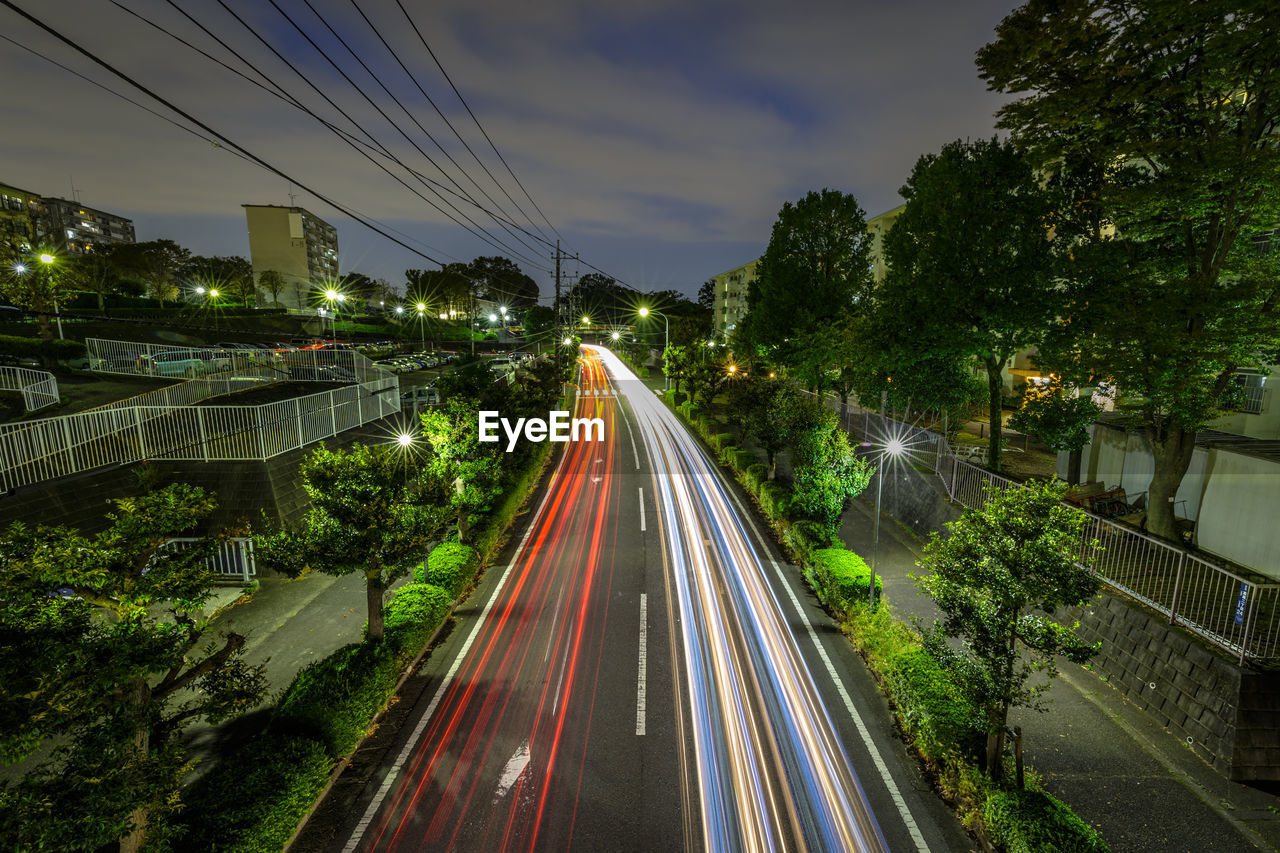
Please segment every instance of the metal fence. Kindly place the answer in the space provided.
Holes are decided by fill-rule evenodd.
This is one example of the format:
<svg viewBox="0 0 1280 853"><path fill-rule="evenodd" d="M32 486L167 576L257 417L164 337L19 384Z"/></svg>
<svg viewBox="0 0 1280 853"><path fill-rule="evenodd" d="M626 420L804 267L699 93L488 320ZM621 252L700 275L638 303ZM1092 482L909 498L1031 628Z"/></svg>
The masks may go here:
<svg viewBox="0 0 1280 853"><path fill-rule="evenodd" d="M1077 564L1090 570L1109 586L1149 606L1178 624L1243 660L1247 658L1262 660L1280 658L1280 583L1262 583L1243 576L1133 528L1082 510L1087 518L1074 554ZM971 509L981 509L992 494L1019 485L958 457L943 436L920 427L893 420L855 405L851 405L843 422L848 431L882 440L895 436L904 442L914 464L931 467L942 480L951 499Z"/></svg>
<svg viewBox="0 0 1280 853"><path fill-rule="evenodd" d="M246 584L256 576L256 561L251 538L245 537L234 537L214 542L215 546L207 561L208 568L218 576L228 579L237 579ZM202 548L207 539L179 537L168 540L162 547L166 550L179 551L188 550L198 545Z"/></svg>
<svg viewBox="0 0 1280 853"><path fill-rule="evenodd" d="M20 392L23 398L25 411L34 411L47 406L57 404L60 400L56 379L53 374L45 371L9 366L0 366L0 389Z"/></svg>
<svg viewBox="0 0 1280 853"><path fill-rule="evenodd" d="M239 367L93 410L60 417L0 425L0 488L7 490L112 464L126 464L147 459L200 460L264 460L400 411L397 377L380 369L356 352L318 350L283 354L279 361L266 366L242 359ZM191 405L212 395L259 383L272 376L298 381L345 381L354 383L336 389L255 406ZM101 347L93 358L110 358Z"/></svg>

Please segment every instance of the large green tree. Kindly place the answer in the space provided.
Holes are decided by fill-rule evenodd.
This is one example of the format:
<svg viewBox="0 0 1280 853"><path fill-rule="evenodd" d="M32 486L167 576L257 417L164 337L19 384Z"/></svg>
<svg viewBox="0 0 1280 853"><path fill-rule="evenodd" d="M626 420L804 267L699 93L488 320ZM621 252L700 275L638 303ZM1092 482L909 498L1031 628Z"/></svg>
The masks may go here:
<svg viewBox="0 0 1280 853"><path fill-rule="evenodd" d="M66 268L67 261L50 250L40 250L20 257L20 262L3 271L0 281L0 292L13 303L36 314L39 336L47 340L52 339L53 334L49 318L56 313L59 302L63 302L71 296L73 281ZM50 258L47 263L42 258Z"/></svg>
<svg viewBox="0 0 1280 853"><path fill-rule="evenodd" d="M837 423L834 413L822 406L816 411L811 408L800 417L809 423L794 425L795 449L793 460L794 498L796 506L820 523L833 536L838 534L841 518L850 501L865 489L875 471L874 465L867 459L858 457L845 430Z"/></svg>
<svg viewBox="0 0 1280 853"><path fill-rule="evenodd" d="M1058 609L1086 604L1099 590L1100 582L1091 572L1076 565L1073 556L1086 517L1061 502L1062 484L1029 482L1024 487L992 492L983 510L967 510L959 520L947 524L948 535L933 534L918 565L927 573L915 581L922 591L933 597L944 617L924 634L926 647L955 677L955 682L981 712L988 735L986 766L993 778L1000 779L1005 735L1010 707L1025 706L1044 710L1040 697L1056 673L1057 656L1082 665L1098 650L1053 618Z"/></svg>
<svg viewBox="0 0 1280 853"><path fill-rule="evenodd" d="M781 209L747 295L748 313L743 323L753 344L772 349L779 364L798 363L804 353L804 336L828 328L854 310L857 302L868 293L872 281L870 264L871 238L867 230L865 213L853 196L826 188L820 192L812 191L796 203L786 202Z"/></svg>
<svg viewBox="0 0 1280 853"><path fill-rule="evenodd" d="M208 567L206 546L174 550L167 543L195 528L213 509L213 500L197 487L174 485L138 498L119 500L106 531L89 538L67 528L10 526L0 538L0 756L7 762L27 758L44 742L54 746L53 754L15 784L0 787L0 834L17 849L92 849L118 841L127 852L164 837L165 817L178 805L178 787L186 767L178 734L185 724L202 718L214 723L256 705L266 688L260 667L249 667L242 658L244 636L234 633L215 637L201 611L215 580Z"/></svg>
<svg viewBox="0 0 1280 853"><path fill-rule="evenodd" d="M1062 237L1075 243L1065 279L1074 302L1040 360L1081 385L1096 379L1114 382L1131 423L1144 434L1155 459L1149 490L1148 531L1175 539L1173 503L1192 456L1196 433L1230 407L1234 370L1275 360L1280 343L1280 292L1275 251L1254 251L1250 238L1280 223L1280 62L1280 16L1268 0L1079 0L1069 3L1036 0L1018 7L998 27L995 40L978 53L978 67L992 89L1019 96L1000 110L1000 121L1072 195L1060 225Z"/></svg>
<svg viewBox="0 0 1280 853"><path fill-rule="evenodd" d="M207 289L214 288L221 292L234 297L247 307L255 295L255 289L252 266L248 260L239 256L193 256L183 266L177 275L190 285L200 285Z"/></svg>
<svg viewBox="0 0 1280 853"><path fill-rule="evenodd" d="M1018 351L1038 344L1063 305L1054 278L1054 249L1048 233L1056 195L1041 188L1027 160L1007 141L950 142L939 154L921 156L902 191L907 206L884 238L889 270L879 291L877 317L883 323L921 329L936 354L978 358L987 375L990 434L989 460L993 470L999 470L1002 427L1003 369Z"/></svg>
<svg viewBox="0 0 1280 853"><path fill-rule="evenodd" d="M505 257L500 256L476 257L468 266L468 273L475 281L482 296L512 308L521 309L536 305L538 296L538 285L531 277L524 273L516 263Z"/></svg>
<svg viewBox="0 0 1280 853"><path fill-rule="evenodd" d="M178 282L184 269L191 259L191 252L168 238L145 242L114 244L97 248L124 274L135 277L144 282L151 296L163 302L178 295Z"/></svg>
<svg viewBox="0 0 1280 853"><path fill-rule="evenodd" d="M299 528L268 533L258 538L260 560L277 569L294 575L307 566L332 575L362 574L365 580L369 641L380 642L383 636L383 607L386 588L409 571L411 559L424 553L427 545L443 526L447 501L442 485L421 462L414 448L357 443L345 449L331 450L322 444L309 454L299 470L312 506Z"/></svg>

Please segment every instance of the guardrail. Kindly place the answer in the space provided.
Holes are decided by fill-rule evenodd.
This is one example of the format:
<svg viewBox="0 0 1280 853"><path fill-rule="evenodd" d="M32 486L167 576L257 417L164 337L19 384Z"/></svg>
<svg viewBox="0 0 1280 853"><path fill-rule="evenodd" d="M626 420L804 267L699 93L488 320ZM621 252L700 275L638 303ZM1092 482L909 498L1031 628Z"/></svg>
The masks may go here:
<svg viewBox="0 0 1280 853"><path fill-rule="evenodd" d="M1088 519L1075 549L1075 561L1112 588L1139 601L1244 662L1246 658L1266 661L1280 657L1280 583L1261 583L1209 562L1201 557L1118 522L1081 510ZM992 493L1021 485L959 458L942 435L856 407L844 423L848 431L862 425L864 435L871 435L871 421L875 419L879 435L902 437L914 462L931 467L943 482L950 498L969 508L981 510Z"/></svg>
<svg viewBox="0 0 1280 853"><path fill-rule="evenodd" d="M44 480L57 478L112 464L127 464L148 459L219 461L264 460L400 411L397 379L356 352L317 350L288 353L266 365L245 361L243 367L194 380L89 411L52 418L0 425L0 487L5 491ZM353 383L337 389L253 406L191 405L216 394L239 389L246 383L260 384L265 377L302 381L345 381Z"/></svg>
<svg viewBox="0 0 1280 853"><path fill-rule="evenodd" d="M247 585L256 575L256 561L251 538L245 537L234 537L214 542L215 547L205 563L214 574L224 578L237 578ZM166 550L179 551L188 550L199 544L203 546L206 540L198 538L178 537L166 541L162 547Z"/></svg>
<svg viewBox="0 0 1280 853"><path fill-rule="evenodd" d="M53 374L45 371L9 366L0 366L0 389L21 392L26 411L35 411L46 406L57 404L60 400L56 379Z"/></svg>

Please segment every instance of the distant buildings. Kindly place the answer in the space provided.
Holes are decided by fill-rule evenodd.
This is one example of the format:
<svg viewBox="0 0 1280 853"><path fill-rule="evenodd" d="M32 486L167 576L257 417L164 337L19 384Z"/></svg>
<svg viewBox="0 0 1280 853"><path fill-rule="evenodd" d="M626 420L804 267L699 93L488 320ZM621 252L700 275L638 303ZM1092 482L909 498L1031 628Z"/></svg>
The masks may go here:
<svg viewBox="0 0 1280 853"><path fill-rule="evenodd" d="M711 277L714 283L713 328L715 335L723 339L727 339L747 314L747 293L750 282L754 280L759 260L753 260L744 265Z"/></svg>
<svg viewBox="0 0 1280 853"><path fill-rule="evenodd" d="M248 231L251 259L255 281L260 283L263 271L273 270L281 275L285 284L277 298L281 305L296 308L314 307L310 294L315 287L338 280L338 242L335 228L303 208L290 206L244 204Z"/></svg>
<svg viewBox="0 0 1280 853"><path fill-rule="evenodd" d="M130 219L61 198L42 197L30 191L0 183L0 239L9 252L23 252L38 248L49 247L66 254L85 254L102 245L136 242L134 226Z"/></svg>

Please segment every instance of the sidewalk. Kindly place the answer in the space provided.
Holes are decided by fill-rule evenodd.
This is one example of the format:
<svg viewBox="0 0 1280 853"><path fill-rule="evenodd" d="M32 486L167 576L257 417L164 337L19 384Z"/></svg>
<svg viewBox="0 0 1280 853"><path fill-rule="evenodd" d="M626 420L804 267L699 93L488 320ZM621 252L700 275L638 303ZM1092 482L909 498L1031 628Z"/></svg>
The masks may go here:
<svg viewBox="0 0 1280 853"><path fill-rule="evenodd" d="M1083 819L1095 826L1114 852L1159 853L1195 851L1230 853L1254 849L1280 849L1280 810L1280 799L1257 789L1227 781L1092 672L1064 662L1060 676L1046 694L1051 703L1046 713L1014 708L1010 722L1023 728L1025 761L1041 776L1045 790L1067 803ZM932 621L938 614L932 600L918 591L911 580L923 543L887 515L881 519L877 573L883 577L884 596L897 615L906 621ZM873 555L874 505L859 499L843 519L841 537L850 549L870 561Z"/></svg>

